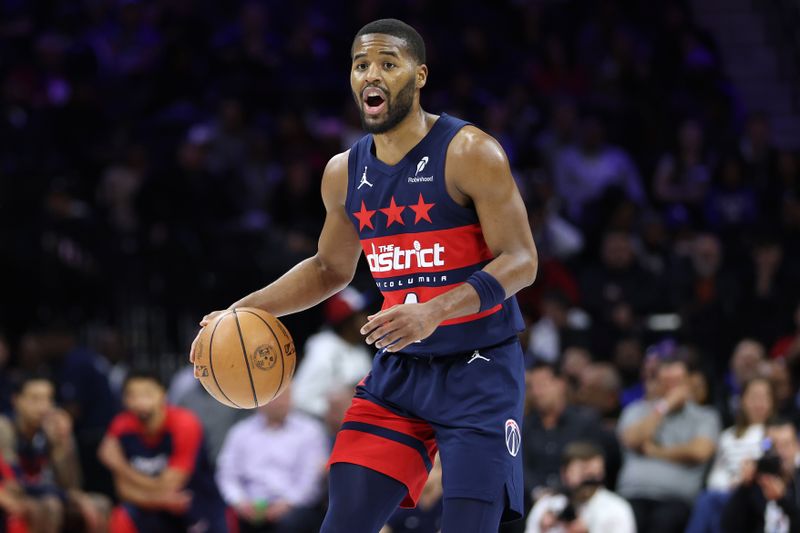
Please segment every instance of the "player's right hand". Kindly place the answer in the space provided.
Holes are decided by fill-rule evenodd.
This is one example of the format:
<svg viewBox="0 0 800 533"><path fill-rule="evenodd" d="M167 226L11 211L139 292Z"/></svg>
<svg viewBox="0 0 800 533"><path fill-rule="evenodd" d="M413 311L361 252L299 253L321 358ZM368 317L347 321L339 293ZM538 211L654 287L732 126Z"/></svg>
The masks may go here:
<svg viewBox="0 0 800 533"><path fill-rule="evenodd" d="M201 328L192 342L190 349L189 360L190 363L194 364L195 358L195 352L196 346L203 328L216 318L220 313L226 312L223 310L218 310L205 315L201 320L199 324Z"/></svg>

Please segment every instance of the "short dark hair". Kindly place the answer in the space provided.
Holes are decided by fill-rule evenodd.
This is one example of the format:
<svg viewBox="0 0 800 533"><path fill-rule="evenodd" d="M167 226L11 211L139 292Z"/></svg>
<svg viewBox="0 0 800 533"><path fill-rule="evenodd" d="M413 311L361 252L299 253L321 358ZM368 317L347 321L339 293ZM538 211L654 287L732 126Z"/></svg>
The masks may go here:
<svg viewBox="0 0 800 533"><path fill-rule="evenodd" d="M148 380L155 383L162 389L166 391L166 387L161 377L157 372L150 368L135 368L129 371L125 378L122 388L123 392L124 392L131 381L136 380Z"/></svg>
<svg viewBox="0 0 800 533"><path fill-rule="evenodd" d="M794 431L797 432L797 428L794 422L790 419L785 417L779 416L772 416L765 424L765 429L787 426L791 426Z"/></svg>
<svg viewBox="0 0 800 533"><path fill-rule="evenodd" d="M549 370L553 377L558 378L563 377L559 367L555 364L542 359L536 358L527 368L527 372L532 372L542 370Z"/></svg>
<svg viewBox="0 0 800 533"><path fill-rule="evenodd" d="M28 372L17 374L12 380L12 391L14 395L18 395L22 394L27 385L33 382L42 381L49 383L55 390L55 383L50 374L42 369L42 371Z"/></svg>
<svg viewBox="0 0 800 533"><path fill-rule="evenodd" d="M424 41L421 36L414 28L402 21L392 18L374 20L367 24L360 29L355 36L353 41L353 45L360 36L368 34L384 34L396 37L405 41L409 51L419 65L426 63L426 49ZM351 55L352 51L353 46L351 46Z"/></svg>
<svg viewBox="0 0 800 533"><path fill-rule="evenodd" d="M579 460L588 460L597 457L604 457L603 452L597 445L592 442L586 441L573 441L566 446L561 458L561 466L564 467L568 466L572 461Z"/></svg>

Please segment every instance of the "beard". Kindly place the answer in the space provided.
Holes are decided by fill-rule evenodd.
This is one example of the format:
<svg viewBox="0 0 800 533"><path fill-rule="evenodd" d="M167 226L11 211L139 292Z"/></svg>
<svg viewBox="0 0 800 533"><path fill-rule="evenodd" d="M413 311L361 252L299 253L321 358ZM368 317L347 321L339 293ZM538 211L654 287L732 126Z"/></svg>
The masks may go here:
<svg viewBox="0 0 800 533"><path fill-rule="evenodd" d="M397 126L410 112L414 101L415 81L413 76L406 85L402 87L395 98L385 91L387 96L386 107L386 116L381 122L368 122L367 117L364 111L364 103L362 99L358 98L360 116L362 127L367 133L374 134L380 134L388 132Z"/></svg>

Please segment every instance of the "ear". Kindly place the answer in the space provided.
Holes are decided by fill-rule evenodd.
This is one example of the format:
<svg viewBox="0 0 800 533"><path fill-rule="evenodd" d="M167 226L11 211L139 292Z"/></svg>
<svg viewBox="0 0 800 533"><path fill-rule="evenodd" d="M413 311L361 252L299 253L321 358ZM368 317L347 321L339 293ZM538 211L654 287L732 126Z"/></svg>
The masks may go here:
<svg viewBox="0 0 800 533"><path fill-rule="evenodd" d="M426 83L428 74L428 70L426 64L421 64L416 69L416 75L415 88L420 89L424 87Z"/></svg>

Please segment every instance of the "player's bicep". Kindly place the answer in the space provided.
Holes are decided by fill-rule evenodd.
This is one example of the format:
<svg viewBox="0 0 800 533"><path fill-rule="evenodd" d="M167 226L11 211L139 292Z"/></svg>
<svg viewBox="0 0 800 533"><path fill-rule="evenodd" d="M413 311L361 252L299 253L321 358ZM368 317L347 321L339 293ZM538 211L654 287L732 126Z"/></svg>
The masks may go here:
<svg viewBox="0 0 800 533"><path fill-rule="evenodd" d="M319 238L317 258L327 269L349 282L354 274L361 249L358 236L352 223L345 209L348 183L347 168L348 152L334 156L328 164L323 175L322 184L322 196L326 211L326 218Z"/></svg>
<svg viewBox="0 0 800 533"><path fill-rule="evenodd" d="M535 248L525 206L511 172L510 165L503 149L496 140L474 128L469 128L461 142L461 146L456 148L453 159L448 159L448 166L452 168L452 176L458 189L471 199L477 212L485 240L493 254L522 252L535 255Z"/></svg>

